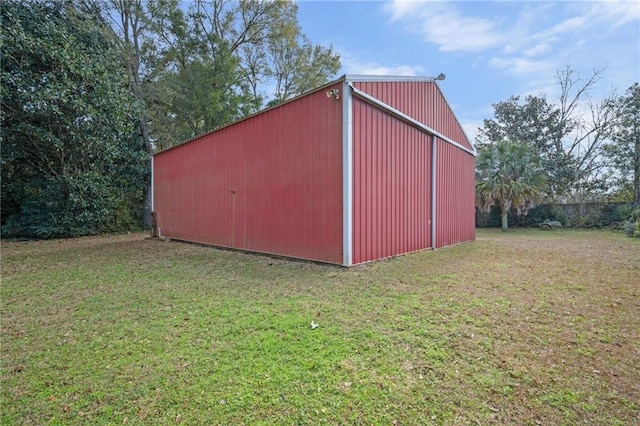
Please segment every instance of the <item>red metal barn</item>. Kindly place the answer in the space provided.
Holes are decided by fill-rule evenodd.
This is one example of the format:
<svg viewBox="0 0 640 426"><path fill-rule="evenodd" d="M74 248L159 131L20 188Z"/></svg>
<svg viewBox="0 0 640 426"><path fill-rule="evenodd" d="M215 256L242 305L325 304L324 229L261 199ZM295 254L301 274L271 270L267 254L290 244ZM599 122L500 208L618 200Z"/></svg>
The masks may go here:
<svg viewBox="0 0 640 426"><path fill-rule="evenodd" d="M174 239L337 264L348 266L423 249L440 247L472 240L475 236L474 150L433 78L356 76L347 75L312 92L154 155L152 166L152 208L156 215L157 233Z"/></svg>

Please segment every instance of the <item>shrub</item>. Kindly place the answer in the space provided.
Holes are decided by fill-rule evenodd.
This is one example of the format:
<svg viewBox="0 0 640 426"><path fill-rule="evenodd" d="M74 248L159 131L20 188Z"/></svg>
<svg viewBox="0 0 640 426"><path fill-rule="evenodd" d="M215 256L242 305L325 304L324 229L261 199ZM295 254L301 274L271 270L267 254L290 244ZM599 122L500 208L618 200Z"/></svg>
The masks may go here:
<svg viewBox="0 0 640 426"><path fill-rule="evenodd" d="M635 208L634 210L628 209L621 212L624 216L625 220L623 223L622 228L625 233L628 237L636 238L640 238L640 208Z"/></svg>

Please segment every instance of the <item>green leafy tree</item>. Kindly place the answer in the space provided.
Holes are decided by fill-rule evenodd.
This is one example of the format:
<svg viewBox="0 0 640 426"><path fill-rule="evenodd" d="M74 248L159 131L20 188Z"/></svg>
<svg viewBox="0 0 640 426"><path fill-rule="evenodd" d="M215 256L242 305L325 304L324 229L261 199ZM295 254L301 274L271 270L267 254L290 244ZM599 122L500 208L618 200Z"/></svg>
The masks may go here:
<svg viewBox="0 0 640 426"><path fill-rule="evenodd" d="M488 211L491 206L495 205L500 206L502 230L506 231L508 227L508 213L513 210L520 214L525 214L544 193L546 186L546 180L540 165L540 159L535 150L528 145L506 141L499 141L494 144L486 145L480 148L476 164L476 202L479 207Z"/></svg>
<svg viewBox="0 0 640 426"><path fill-rule="evenodd" d="M143 135L147 135L149 152L169 146L258 111L272 98L270 105L291 98L328 81L340 69L339 58L330 48L312 44L304 35L297 21L298 5L292 1L268 1L196 0L183 4L176 0L110 0L109 7L102 13L110 22L114 33L118 35L132 83L134 94L145 103L146 109L140 121Z"/></svg>
<svg viewBox="0 0 640 426"><path fill-rule="evenodd" d="M240 70L237 80L231 79L242 100L243 112L248 113L254 112L263 106L263 100L271 98L268 105L280 103L327 82L340 68L339 56L333 52L332 48L313 44L304 34L297 21L298 5L292 1L215 1L197 0L192 5L190 15L194 35L210 59L214 59L220 52L228 53L237 59L237 64ZM267 86L274 87L273 93L262 93L260 89Z"/></svg>
<svg viewBox="0 0 640 426"><path fill-rule="evenodd" d="M50 237L82 235L121 230L139 225L139 206L142 195L141 177L146 174L144 147L135 124L140 109L129 90L127 77L106 34L104 24L93 9L69 2L31 2L7 1L1 6L2 26L2 70L0 75L2 102L0 115L2 131L2 230L4 235L32 237Z"/></svg>
<svg viewBox="0 0 640 426"><path fill-rule="evenodd" d="M505 101L494 104L494 118L485 120L476 142L478 146L499 141L523 141L534 148L541 158L541 165L549 179L549 195L556 200L571 200L580 201L606 191L608 174L602 151L609 134L612 116L608 101L594 102L589 99L588 94L601 78L601 72L595 71L586 78L581 78L577 71L568 65L556 73L556 82L560 94L557 100L549 101L545 95L535 96L526 96L523 103L519 97L514 96Z"/></svg>
<svg viewBox="0 0 640 426"><path fill-rule="evenodd" d="M164 55L167 59L167 67L153 83L160 89L153 93L164 93L164 103L156 103L159 107L155 116L161 118L152 123L153 132L156 136L157 148L163 148L234 121L247 115L255 110L257 101L252 98L242 75L239 58L233 51L235 42L242 45L243 41L221 38L215 29L222 24L231 34L241 37L224 24L218 21L218 17L228 23L234 15L222 18L211 13L222 13L215 7L221 7L225 2L196 2L191 3L186 13L172 11L175 6L171 3L158 3L156 8L152 10L153 28L167 44ZM254 19L249 19L248 26L255 25ZM161 13L160 5L166 9Z"/></svg>
<svg viewBox="0 0 640 426"><path fill-rule="evenodd" d="M613 123L612 142L605 147L605 153L610 161L610 165L617 171L616 177L619 189L623 192L629 193L635 206L640 206L640 85L636 83L628 88L624 95L611 102L615 117Z"/></svg>
<svg viewBox="0 0 640 426"><path fill-rule="evenodd" d="M176 141L185 140L244 117L247 113L246 104L251 102L250 95L244 90L228 83L235 78L235 72L238 68L234 57L220 55L213 61L206 58L191 61L181 65L178 71L164 76L161 85L171 93L171 99L166 122L172 126L171 135Z"/></svg>
<svg viewBox="0 0 640 426"><path fill-rule="evenodd" d="M330 47L314 46L297 28L293 33L268 41L268 51L270 62L266 69L266 74L275 84L275 94L269 105L276 105L321 85L327 82L327 76L335 74L340 67L340 61L339 56L333 53Z"/></svg>

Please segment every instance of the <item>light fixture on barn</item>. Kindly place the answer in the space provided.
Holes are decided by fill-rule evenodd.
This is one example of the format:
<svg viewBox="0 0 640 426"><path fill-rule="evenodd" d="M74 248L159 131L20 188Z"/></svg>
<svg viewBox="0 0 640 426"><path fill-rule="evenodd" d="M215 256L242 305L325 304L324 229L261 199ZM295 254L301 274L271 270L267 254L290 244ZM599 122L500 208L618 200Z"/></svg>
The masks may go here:
<svg viewBox="0 0 640 426"><path fill-rule="evenodd" d="M441 81L445 80L446 76L444 73L441 73L436 77L435 78L436 81Z"/></svg>
<svg viewBox="0 0 640 426"><path fill-rule="evenodd" d="M329 90L326 92L327 98L333 97L337 100L341 99L340 98L340 93L339 89L331 89L333 90Z"/></svg>

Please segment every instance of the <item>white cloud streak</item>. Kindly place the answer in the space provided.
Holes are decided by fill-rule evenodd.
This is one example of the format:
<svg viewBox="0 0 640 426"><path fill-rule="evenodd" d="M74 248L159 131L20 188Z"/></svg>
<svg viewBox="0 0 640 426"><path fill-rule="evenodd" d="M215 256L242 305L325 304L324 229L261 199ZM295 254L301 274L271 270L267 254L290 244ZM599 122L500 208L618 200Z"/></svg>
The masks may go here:
<svg viewBox="0 0 640 426"><path fill-rule="evenodd" d="M462 13L458 3L450 2L408 1L396 0L385 5L385 10L390 14L392 23L405 26L406 31L421 37L425 42L436 45L441 52L490 53L488 63L492 68L520 76L549 72L575 47L584 47L585 41L581 37L591 31L606 32L627 24L637 25L640 20L640 2L610 0L594 2L550 3L525 3L516 17L505 12L492 15L473 16ZM563 16L560 20L550 17ZM630 42L637 43L637 39Z"/></svg>
<svg viewBox="0 0 640 426"><path fill-rule="evenodd" d="M497 69L503 69L515 75L532 74L537 74L544 73L552 69L556 66L556 62L552 60L534 60L522 57L492 57L489 61L490 66Z"/></svg>
<svg viewBox="0 0 640 426"><path fill-rule="evenodd" d="M386 11L391 14L391 22L408 22L410 31L418 34L428 42L438 45L440 50L445 52L464 51L478 51L494 47L504 43L504 36L496 31L496 23L489 19L465 16L460 13L453 5L443 2L410 2L397 0L385 5Z"/></svg>
<svg viewBox="0 0 640 426"><path fill-rule="evenodd" d="M420 65L409 65L405 64L391 65L382 65L376 62L372 62L362 61L349 52L340 52L342 64L343 68L347 74L383 75L408 76L423 76L426 70Z"/></svg>

